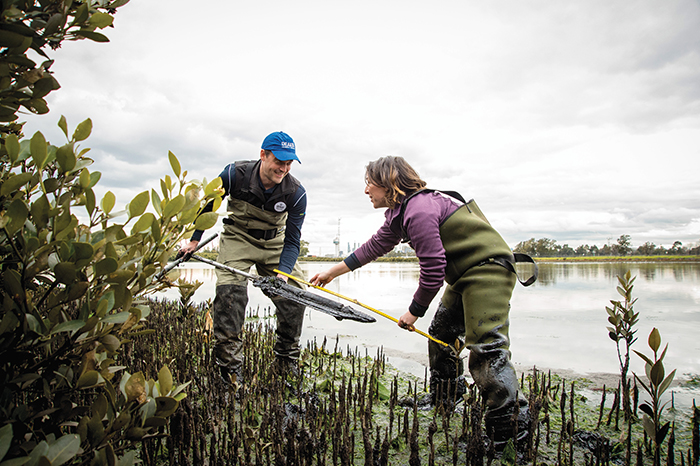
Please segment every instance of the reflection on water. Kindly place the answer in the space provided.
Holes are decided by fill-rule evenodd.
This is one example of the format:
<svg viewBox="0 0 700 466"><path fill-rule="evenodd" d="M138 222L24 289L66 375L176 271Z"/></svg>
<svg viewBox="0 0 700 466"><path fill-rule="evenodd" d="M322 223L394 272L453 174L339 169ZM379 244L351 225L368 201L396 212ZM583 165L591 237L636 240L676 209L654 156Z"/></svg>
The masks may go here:
<svg viewBox="0 0 700 466"><path fill-rule="evenodd" d="M637 281L653 281L657 278L663 280L673 278L678 281L699 281L700 273L700 264L684 263L677 264L671 263L652 263L648 262L634 263L570 263L554 262L552 263L539 263L539 269L538 286L556 285L557 280L569 281L572 276L584 280L597 280L601 274L605 280L616 281L617 277L631 270L633 274L638 277Z"/></svg>
<svg viewBox="0 0 700 466"><path fill-rule="evenodd" d="M519 369L538 368L566 369L581 373L603 372L619 373L615 343L608 338L606 306L621 297L616 293L617 277L629 270L636 278L633 294L639 299L634 308L640 315L635 349L646 354L650 353L646 341L652 328L659 328L663 344L670 343L664 363L668 370L675 368L679 377L685 374L700 374L700 345L696 336L700 330L700 264L644 263L540 263L539 281L527 288L517 285L513 295L510 332L513 360ZM319 312L308 309L302 339L307 340L340 339L339 346L366 347L371 355L382 345L395 366L422 376L427 364L427 340L419 335L399 329L394 322L377 315L377 323L367 324L338 320ZM373 263L336 279L328 285L329 289L359 301L397 318L406 311L418 282L419 267L414 263ZM182 279L203 281L193 300L202 302L214 298L216 277L213 268L200 264L188 264L179 271ZM252 284L249 288L249 306L262 308L270 306L270 301ZM417 322L417 328L426 331L439 302L436 298L424 317ZM302 266L308 277L329 267L329 263L303 262ZM644 371L641 359L632 354L631 370L643 375ZM164 294L170 299L177 299L177 293L172 290ZM323 296L342 301L327 294Z"/></svg>

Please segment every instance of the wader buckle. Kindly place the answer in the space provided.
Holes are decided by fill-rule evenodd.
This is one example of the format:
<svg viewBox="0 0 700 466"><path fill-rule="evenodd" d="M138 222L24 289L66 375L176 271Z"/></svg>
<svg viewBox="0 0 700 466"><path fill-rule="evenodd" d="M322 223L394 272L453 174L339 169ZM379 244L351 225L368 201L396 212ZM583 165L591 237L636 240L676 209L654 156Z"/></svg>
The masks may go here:
<svg viewBox="0 0 700 466"><path fill-rule="evenodd" d="M259 229L250 229L246 232L254 238L259 240L263 239L264 240L268 240L272 239L276 237L278 232L278 229L263 230Z"/></svg>
<svg viewBox="0 0 700 466"><path fill-rule="evenodd" d="M271 229L267 230L257 229L246 229L242 228L245 232L254 238L258 240L269 240L275 238L280 230L278 229ZM227 217L222 220L223 224L231 225L235 224L234 220Z"/></svg>

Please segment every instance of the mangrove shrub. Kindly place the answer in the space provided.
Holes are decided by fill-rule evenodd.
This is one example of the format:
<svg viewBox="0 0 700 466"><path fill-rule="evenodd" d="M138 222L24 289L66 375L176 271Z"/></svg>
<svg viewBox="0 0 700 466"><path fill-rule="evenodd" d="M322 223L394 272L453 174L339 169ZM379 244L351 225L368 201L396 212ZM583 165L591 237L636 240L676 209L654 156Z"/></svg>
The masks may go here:
<svg viewBox="0 0 700 466"><path fill-rule="evenodd" d="M98 203L95 192L101 173L90 170L93 160L87 157L88 149L79 146L91 134L92 122L86 119L70 134L64 117L58 122L68 142L60 146L50 145L39 131L28 140L11 133L4 138L5 154L0 155L0 456L0 462L11 460L8 464L63 464L69 462L99 464L127 464L135 460L134 443L157 434L184 396L184 385L176 384L167 366L130 374L127 367L119 365L120 354L132 338L144 332L143 322L150 310L143 296L173 284L153 277L163 267L179 242L194 230L213 227L217 214L210 212L195 219L200 208L211 199L219 199L220 178L209 184L186 181L177 158L170 152L169 159L175 178L166 175L160 182L160 189L141 192L119 212L113 211L117 200L109 190Z"/></svg>

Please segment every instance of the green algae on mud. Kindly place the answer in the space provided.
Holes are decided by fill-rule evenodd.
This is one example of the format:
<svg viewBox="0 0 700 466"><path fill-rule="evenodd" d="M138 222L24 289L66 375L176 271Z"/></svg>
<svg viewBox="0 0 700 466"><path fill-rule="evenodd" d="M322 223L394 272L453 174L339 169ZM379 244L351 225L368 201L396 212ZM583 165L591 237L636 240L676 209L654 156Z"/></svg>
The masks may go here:
<svg viewBox="0 0 700 466"><path fill-rule="evenodd" d="M400 406L400 400L418 398L426 391L426 380L393 368L380 348L375 355L356 348L338 348L337 339L309 342L301 355L299 377L272 371L274 330L272 314L249 310L245 334L243 379L225 387L211 369L211 336L206 326L207 305L184 312L172 303L155 302L148 325L159 330L134 341L123 353L129 366L145 372L167 361L178 380L192 381L188 395L169 424L160 428L164 437L147 440L140 453L143 464L341 464L485 464L495 456L485 445L482 426L483 406L476 387L472 385L454 410ZM536 419L531 425L531 440L518 448L527 464L601 464L624 457L625 427L621 421L616 385L602 387L595 381L583 378L567 379L553 373L533 370L522 375L521 384ZM693 412L668 410L675 422L673 451L677 457L682 454L691 463ZM632 424L634 459L640 450L643 464L651 464L639 420ZM506 458L514 458L515 450L490 464L512 464Z"/></svg>

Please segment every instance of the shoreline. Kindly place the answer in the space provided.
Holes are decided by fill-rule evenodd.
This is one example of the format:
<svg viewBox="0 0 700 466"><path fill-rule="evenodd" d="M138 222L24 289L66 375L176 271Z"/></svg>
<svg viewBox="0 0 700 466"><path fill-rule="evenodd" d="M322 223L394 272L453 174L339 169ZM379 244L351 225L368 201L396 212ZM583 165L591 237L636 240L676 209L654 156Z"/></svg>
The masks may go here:
<svg viewBox="0 0 700 466"><path fill-rule="evenodd" d="M680 263L700 263L700 256L572 256L568 257L534 257L535 262L542 263L576 262L589 263L606 263L629 262L638 262L661 263L665 262ZM300 256L298 260L302 262L336 262L345 258L343 257ZM414 256L408 257L379 257L375 262L418 262L418 258Z"/></svg>

